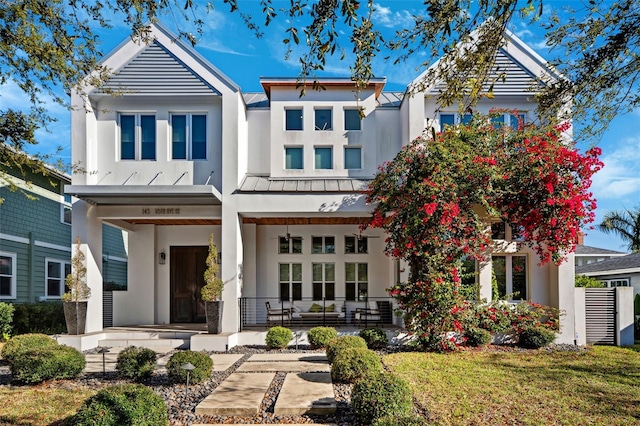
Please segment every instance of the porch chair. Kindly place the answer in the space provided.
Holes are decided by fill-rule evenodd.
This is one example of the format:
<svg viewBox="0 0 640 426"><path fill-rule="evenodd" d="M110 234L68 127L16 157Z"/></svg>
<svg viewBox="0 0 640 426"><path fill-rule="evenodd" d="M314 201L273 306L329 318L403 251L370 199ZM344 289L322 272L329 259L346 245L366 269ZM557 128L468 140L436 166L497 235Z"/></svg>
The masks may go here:
<svg viewBox="0 0 640 426"><path fill-rule="evenodd" d="M375 301L369 301L364 308L357 308L355 312L355 321L358 326L362 325L367 326L370 324L375 326L376 324L380 324L380 326L383 326L382 316L380 311Z"/></svg>
<svg viewBox="0 0 640 426"><path fill-rule="evenodd" d="M291 320L291 308L287 308L283 307L279 308L271 308L270 302L266 300L265 304L267 312L267 322L268 326L285 324L290 326Z"/></svg>

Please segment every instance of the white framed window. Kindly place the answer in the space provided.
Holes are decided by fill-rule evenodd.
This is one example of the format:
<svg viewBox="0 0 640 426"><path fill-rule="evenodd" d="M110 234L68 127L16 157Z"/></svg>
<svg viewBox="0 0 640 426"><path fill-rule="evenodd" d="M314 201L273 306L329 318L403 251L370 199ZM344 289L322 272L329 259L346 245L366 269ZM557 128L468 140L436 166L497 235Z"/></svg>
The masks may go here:
<svg viewBox="0 0 640 426"><path fill-rule="evenodd" d="M279 275L280 299L284 301L289 300L302 300L302 263L279 263Z"/></svg>
<svg viewBox="0 0 640 426"><path fill-rule="evenodd" d="M303 147L294 146L292 147L285 147L285 169L290 170L301 170L304 168L303 153L304 155Z"/></svg>
<svg viewBox="0 0 640 426"><path fill-rule="evenodd" d="M335 254L335 236L312 236L312 254Z"/></svg>
<svg viewBox="0 0 640 426"><path fill-rule="evenodd" d="M56 299L61 298L65 291L66 276L71 273L71 266L69 262L67 262L55 259L45 258L45 295L47 298Z"/></svg>
<svg viewBox="0 0 640 426"><path fill-rule="evenodd" d="M302 237L286 236L279 236L279 254L302 254Z"/></svg>
<svg viewBox="0 0 640 426"><path fill-rule="evenodd" d="M452 126L462 124L467 124L471 121L472 115L470 114L466 114L462 115L458 113L454 112L444 112L439 114L440 125L440 129L442 132L445 128L445 126Z"/></svg>
<svg viewBox="0 0 640 426"><path fill-rule="evenodd" d="M312 263L312 290L313 300L335 300L335 263Z"/></svg>
<svg viewBox="0 0 640 426"><path fill-rule="evenodd" d="M347 146L344 149L344 168L350 170L362 170L362 151L361 147Z"/></svg>
<svg viewBox="0 0 640 426"><path fill-rule="evenodd" d="M332 130L332 108L317 108L314 110L315 118L315 131L327 131Z"/></svg>
<svg viewBox="0 0 640 426"><path fill-rule="evenodd" d="M357 235L353 235L351 236L345 236L345 253L357 253L361 254L368 253L368 238L363 236Z"/></svg>
<svg viewBox="0 0 640 426"><path fill-rule="evenodd" d="M523 125L527 124L526 117L526 113L522 112L519 112L515 114L503 114L492 118L491 121L493 125L498 127L507 126L515 130L519 129L520 123Z"/></svg>
<svg viewBox="0 0 640 426"><path fill-rule="evenodd" d="M608 288L621 287L629 287L631 286L629 278L618 278L616 279L599 280Z"/></svg>
<svg viewBox="0 0 640 426"><path fill-rule="evenodd" d="M356 299L359 301L365 301L368 296L368 263L345 263L345 296L346 300L355 301Z"/></svg>
<svg viewBox="0 0 640 426"><path fill-rule="evenodd" d="M314 168L319 170L322 169L322 170L333 169L333 151L332 147L314 147Z"/></svg>
<svg viewBox="0 0 640 426"><path fill-rule="evenodd" d="M0 252L0 299L14 299L18 296L16 294L17 280L17 254L8 252Z"/></svg>
<svg viewBox="0 0 640 426"><path fill-rule="evenodd" d="M299 131L303 130L303 108L286 108L285 111L285 130L290 131Z"/></svg>
<svg viewBox="0 0 640 426"><path fill-rule="evenodd" d="M119 113L120 139L120 160L156 160L156 119L154 114L135 113L137 114Z"/></svg>
<svg viewBox="0 0 640 426"><path fill-rule="evenodd" d="M528 300L528 268L527 266L528 260L526 255L517 254L503 254L501 255L492 255L492 268L496 280L498 291L498 297L503 298L507 295L511 295L510 300Z"/></svg>
<svg viewBox="0 0 640 426"><path fill-rule="evenodd" d="M171 147L172 151L171 158L174 160L207 160L207 115L198 113L174 114L170 117L171 125Z"/></svg>
<svg viewBox="0 0 640 426"><path fill-rule="evenodd" d="M344 130L351 131L361 131L361 122L362 122L360 114L360 110L351 108L353 109L344 109Z"/></svg>
<svg viewBox="0 0 640 426"><path fill-rule="evenodd" d="M61 207L61 222L67 224L72 225L72 196L68 194L64 194L60 197L62 198Z"/></svg>

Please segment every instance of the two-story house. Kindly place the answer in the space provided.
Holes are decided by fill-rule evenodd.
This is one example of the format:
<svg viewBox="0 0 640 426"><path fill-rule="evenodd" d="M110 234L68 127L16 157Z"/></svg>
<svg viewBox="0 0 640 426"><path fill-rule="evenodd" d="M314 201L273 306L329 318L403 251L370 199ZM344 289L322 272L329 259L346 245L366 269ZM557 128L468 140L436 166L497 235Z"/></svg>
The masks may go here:
<svg viewBox="0 0 640 426"><path fill-rule="evenodd" d="M223 331L236 334L244 323L265 323L264 299L344 300L345 312L365 299L389 297L386 289L402 275L400 263L384 255L385 237L378 229L360 232L359 225L368 221L372 209L360 191L382 163L392 159L403 146L426 129L464 121L456 111L438 111L433 95L439 88L412 94L384 92L385 78L375 78L359 93L349 78L321 78L322 91L309 90L302 98L295 78L261 78L262 93L245 93L226 75L160 25L152 27L153 42L147 45L126 40L103 60L114 74L105 87L120 93L114 97L108 90L88 88L87 100L73 93L72 141L73 159L91 172L75 176L66 193L78 198L73 208L73 235L80 235L87 254L88 282L95 292L89 303L88 331L102 329L101 275L101 223L108 223L128 232L128 290L113 295L113 325L203 322L203 311L199 296L208 236L213 232L221 257L221 277L225 283ZM495 269L506 294L520 289L523 298L559 307L565 313L560 341L574 342L573 256L560 266L538 267L536 254L513 243L509 231L497 226L495 247L487 261L477 266L481 296L491 298L491 269ZM496 84L494 100L484 99L477 109L484 112L495 106L517 109L517 116L504 115L504 125L513 125L517 119L535 120L531 88L541 75L555 77L538 55L513 36L499 54L501 70L506 70L506 81Z"/></svg>

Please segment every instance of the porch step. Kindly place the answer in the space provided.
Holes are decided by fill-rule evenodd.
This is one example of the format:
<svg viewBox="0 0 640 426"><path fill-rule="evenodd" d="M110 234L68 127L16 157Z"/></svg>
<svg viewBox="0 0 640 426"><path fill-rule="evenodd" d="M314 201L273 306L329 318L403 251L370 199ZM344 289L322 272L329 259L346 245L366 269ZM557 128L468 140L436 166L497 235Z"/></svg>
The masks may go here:
<svg viewBox="0 0 640 426"><path fill-rule="evenodd" d="M105 347L127 347L131 346L152 348L157 347L165 347L185 349L189 349L190 345L190 338L183 339L173 338L155 338L151 337L141 338L117 338L112 338L99 340L98 345Z"/></svg>

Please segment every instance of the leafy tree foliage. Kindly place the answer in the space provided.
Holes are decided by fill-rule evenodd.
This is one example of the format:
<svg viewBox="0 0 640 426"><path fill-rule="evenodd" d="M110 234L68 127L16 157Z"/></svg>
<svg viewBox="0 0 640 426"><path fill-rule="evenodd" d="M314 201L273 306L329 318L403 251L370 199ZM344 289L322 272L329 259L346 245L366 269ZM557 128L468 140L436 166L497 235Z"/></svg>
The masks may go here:
<svg viewBox="0 0 640 426"><path fill-rule="evenodd" d="M640 208L628 209L621 211L616 211L608 212L604 217L602 222L598 225L598 229L604 233L613 234L618 236L627 243L627 249L635 253L640 253Z"/></svg>

